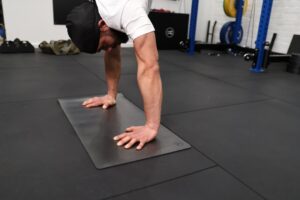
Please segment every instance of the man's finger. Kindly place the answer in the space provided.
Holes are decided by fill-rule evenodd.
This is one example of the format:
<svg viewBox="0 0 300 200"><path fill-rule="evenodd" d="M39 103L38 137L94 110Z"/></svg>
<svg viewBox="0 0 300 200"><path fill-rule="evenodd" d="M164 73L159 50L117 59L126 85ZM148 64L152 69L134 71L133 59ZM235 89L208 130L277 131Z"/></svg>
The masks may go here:
<svg viewBox="0 0 300 200"><path fill-rule="evenodd" d="M123 145L132 139L130 138L132 137L127 136L125 137L120 141L116 144L119 146L122 146Z"/></svg>
<svg viewBox="0 0 300 200"><path fill-rule="evenodd" d="M82 105L86 105L91 102L91 99L84 101Z"/></svg>
<svg viewBox="0 0 300 200"><path fill-rule="evenodd" d="M86 107L91 108L89 107L94 107L99 106L103 103L95 102L93 102L86 105Z"/></svg>
<svg viewBox="0 0 300 200"><path fill-rule="evenodd" d="M145 143L144 142L140 142L138 146L137 145L137 150L140 150L144 147Z"/></svg>
<svg viewBox="0 0 300 200"><path fill-rule="evenodd" d="M127 133L128 132L132 132L135 128L135 126L131 126L131 127L126 128Z"/></svg>
<svg viewBox="0 0 300 200"><path fill-rule="evenodd" d="M125 148L129 149L130 148L138 141L135 139L131 139L131 141L130 142L126 144Z"/></svg>
<svg viewBox="0 0 300 200"><path fill-rule="evenodd" d="M124 133L120 134L114 137L113 139L115 140L119 140L127 136L127 133Z"/></svg>
<svg viewBox="0 0 300 200"><path fill-rule="evenodd" d="M83 105L86 105L92 103L96 100L95 98L91 98L83 102Z"/></svg>
<svg viewBox="0 0 300 200"><path fill-rule="evenodd" d="M106 109L110 106L107 104L103 104L102 108L105 109Z"/></svg>

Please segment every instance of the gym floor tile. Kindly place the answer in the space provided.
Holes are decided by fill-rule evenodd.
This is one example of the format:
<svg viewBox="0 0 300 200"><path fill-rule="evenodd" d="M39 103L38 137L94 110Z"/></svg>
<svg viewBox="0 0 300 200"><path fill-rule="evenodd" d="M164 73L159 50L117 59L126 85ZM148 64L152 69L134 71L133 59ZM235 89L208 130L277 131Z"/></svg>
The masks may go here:
<svg viewBox="0 0 300 200"><path fill-rule="evenodd" d="M72 56L58 56L45 54L38 52L34 53L18 54L0 54L0 70L9 69L21 69L36 68L40 68L40 69L58 66L61 67L69 66L71 67L75 65L77 63L73 60L76 55Z"/></svg>
<svg viewBox="0 0 300 200"><path fill-rule="evenodd" d="M64 115L56 100L41 100L34 101L0 104L0 125L1 129L0 140L0 199L10 200L21 199L66 200L64 199L81 200L96 200L128 192L138 188L142 188L209 168L213 167L215 164L207 159L201 154L193 149L183 151L154 158L102 170L97 170L94 166L72 127Z"/></svg>
<svg viewBox="0 0 300 200"><path fill-rule="evenodd" d="M72 96L88 95L102 93L106 91L105 82L97 78L97 77L81 67L54 67L41 69L36 68L26 69L22 69L0 70L0 102L16 101L37 99L38 98L48 98Z"/></svg>
<svg viewBox="0 0 300 200"><path fill-rule="evenodd" d="M178 179L170 181L144 189L131 192L114 198L110 198L109 200L141 200L139 199L148 200L214 200L263 200L260 196L253 192L245 186L229 175L224 171L218 167L210 169L200 172Z"/></svg>
<svg viewBox="0 0 300 200"><path fill-rule="evenodd" d="M251 92L222 82L189 72L183 71L179 72L172 72L162 73L162 78L164 90L163 110L163 114L177 113L206 108L219 106L223 106L267 99L268 97ZM120 83L120 87L121 91L124 95L142 109L142 102L136 81L136 75L122 75Z"/></svg>
<svg viewBox="0 0 300 200"><path fill-rule="evenodd" d="M206 63L206 61L199 61L197 65L195 62L194 62L190 64L185 68L187 69L197 73L200 74L218 79L223 80L233 80L235 81L249 79L255 79L256 77L271 78L275 75L282 74L283 70L281 65L275 65L277 66L272 68L274 69L268 71L268 73L254 73L250 71L250 67L251 67L247 62L240 60L240 62L236 62L240 59L233 57L232 56L231 61L225 61L221 59L217 62L221 63L217 64Z"/></svg>
<svg viewBox="0 0 300 200"><path fill-rule="evenodd" d="M105 69L104 62L103 58L98 56L98 54L97 54L93 56L87 56L85 55L76 57L76 61L91 72L93 73L103 80L105 80ZM121 74L135 74L136 76L137 70L137 65L135 56L131 56L131 57L127 56L123 56L122 58L121 56ZM163 61L160 61L160 69L162 72L175 71L179 71L184 70L179 67L175 65L171 65Z"/></svg>
<svg viewBox="0 0 300 200"><path fill-rule="evenodd" d="M195 52L192 56L187 53L179 51L174 50L172 51L159 51L160 58L171 63L180 65L185 68L190 67L190 65L196 66L202 63L210 65L214 65L221 66L227 65L231 63L234 65L239 66L240 63L247 63L239 56L234 56L226 54L222 54L221 56L210 56L208 55L208 51L203 51L200 55L200 53Z"/></svg>
<svg viewBox="0 0 300 200"><path fill-rule="evenodd" d="M256 191L268 199L276 200L289 199L300 199L300 190L299 192L300 178L299 172L300 164L300 156L299 158L300 147L299 143L300 139L299 129L300 109L292 105L276 100L265 101L200 111L171 116L167 116L163 118L163 125L169 128L175 133L179 135L186 141L237 177Z"/></svg>
<svg viewBox="0 0 300 200"><path fill-rule="evenodd" d="M82 56L80 55L75 58L76 62L80 63L81 65L82 66L86 68L87 70L96 75L103 80L105 80L105 70L104 59L97 54L94 54L96 55ZM123 57L125 56L121 57L121 73L136 73L137 66L136 61L134 57Z"/></svg>
<svg viewBox="0 0 300 200"><path fill-rule="evenodd" d="M233 74L227 73L225 71L224 75L220 74L217 78L223 80L227 82L235 83L240 81L253 80L253 81L263 79L271 79L281 77L285 77L287 78L293 74L291 74L286 72L286 64L284 63L271 63L269 67L265 72L261 73L256 73L249 71L250 67L244 68L242 72L240 74L236 73L231 73Z"/></svg>
<svg viewBox="0 0 300 200"><path fill-rule="evenodd" d="M181 68L195 72L199 74L223 80L231 80L235 81L249 79L251 80L257 77L263 77L264 79L271 78L278 75L282 75L286 68L286 64L282 63L272 63L269 67L266 73L254 73L249 70L251 66L252 62L247 62L240 56L234 56L225 54L221 54L221 56L208 56L206 52L200 54L196 52L194 56L185 55L187 54L177 51L173 52L169 52L168 56L161 56L163 60L165 60L171 64L180 66ZM176 54L176 58L177 57L181 59L169 59L172 58L169 54Z"/></svg>
<svg viewBox="0 0 300 200"><path fill-rule="evenodd" d="M103 57L102 58L104 57L104 52L106 51L101 51L94 54L92 54L81 52L81 53L76 55L75 57L84 58ZM122 59L124 57L135 57L135 52L133 48L121 48L121 55Z"/></svg>
<svg viewBox="0 0 300 200"><path fill-rule="evenodd" d="M229 80L232 84L245 88L251 91L255 91L260 93L263 94L274 97L281 100L285 101L297 106L300 106L300 76L296 74L285 73L283 74L266 79L263 76L254 78L256 79L248 80L243 80L235 81Z"/></svg>
<svg viewBox="0 0 300 200"><path fill-rule="evenodd" d="M85 150L75 132L59 106L57 98L81 97L102 94L106 91L104 77L103 52L93 55L81 53L75 56L56 56L39 53L31 54L0 54L0 199L11 200L21 199L96 200L113 198L118 199L193 199L257 200L261 198L271 200L289 200L300 199L299 187L300 183L300 144L299 126L300 112L300 91L299 87L300 76L284 72L286 65L282 63L272 63L267 73L255 74L248 72L251 63L244 62L242 58L223 54L219 57L208 56L207 52L197 53L193 56L177 51L159 51L164 90L163 113L162 124L193 146L191 149L102 170L97 170ZM141 96L136 83L136 64L133 48L121 50L124 65L120 82L120 92L133 103L142 108Z"/></svg>

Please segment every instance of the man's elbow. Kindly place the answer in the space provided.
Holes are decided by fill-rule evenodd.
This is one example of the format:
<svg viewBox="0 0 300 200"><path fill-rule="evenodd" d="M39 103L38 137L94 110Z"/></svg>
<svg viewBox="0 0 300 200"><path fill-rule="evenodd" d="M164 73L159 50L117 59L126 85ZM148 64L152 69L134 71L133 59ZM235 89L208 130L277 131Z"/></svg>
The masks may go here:
<svg viewBox="0 0 300 200"><path fill-rule="evenodd" d="M150 77L148 78L155 76L156 76L160 74L160 70L158 62L152 62L150 63L146 63L139 67L138 72L138 76L141 77Z"/></svg>

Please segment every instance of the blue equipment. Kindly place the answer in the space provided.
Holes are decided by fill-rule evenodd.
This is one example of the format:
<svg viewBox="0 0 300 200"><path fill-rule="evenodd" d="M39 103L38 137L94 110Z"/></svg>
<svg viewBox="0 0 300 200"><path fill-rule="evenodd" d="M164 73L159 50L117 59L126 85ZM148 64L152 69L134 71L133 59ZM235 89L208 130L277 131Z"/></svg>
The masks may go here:
<svg viewBox="0 0 300 200"><path fill-rule="evenodd" d="M191 55L193 55L195 51L195 38L196 32L197 20L198 10L199 0L193 0L192 4L191 13L190 25L189 36L189 46L188 53Z"/></svg>
<svg viewBox="0 0 300 200"><path fill-rule="evenodd" d="M263 3L261 12L259 28L256 43L256 49L258 52L257 60L256 61L256 65L252 68L250 70L257 73L264 72L263 64L264 60L265 49L265 45L270 19L272 8L273 0L263 0Z"/></svg>

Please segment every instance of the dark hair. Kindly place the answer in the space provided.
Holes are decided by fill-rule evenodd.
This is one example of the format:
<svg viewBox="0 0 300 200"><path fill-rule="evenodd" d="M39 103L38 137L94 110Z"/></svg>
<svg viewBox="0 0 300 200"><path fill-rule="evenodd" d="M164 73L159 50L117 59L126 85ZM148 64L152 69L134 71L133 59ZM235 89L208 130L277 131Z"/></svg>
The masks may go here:
<svg viewBox="0 0 300 200"><path fill-rule="evenodd" d="M75 44L82 52L91 53L96 53L100 36L100 31L98 27L98 21L100 20L100 16L95 2L87 1L72 9L68 15L66 21L67 30L70 37Z"/></svg>
<svg viewBox="0 0 300 200"><path fill-rule="evenodd" d="M127 43L129 39L127 35L128 34L126 34L122 32L111 28L111 31L116 35L120 42L121 43ZM100 18L99 20L103 20L103 19L99 14Z"/></svg>
<svg viewBox="0 0 300 200"><path fill-rule="evenodd" d="M116 35L120 42L121 43L127 43L129 39L127 35L127 34L124 33L113 29L111 29L114 34Z"/></svg>

